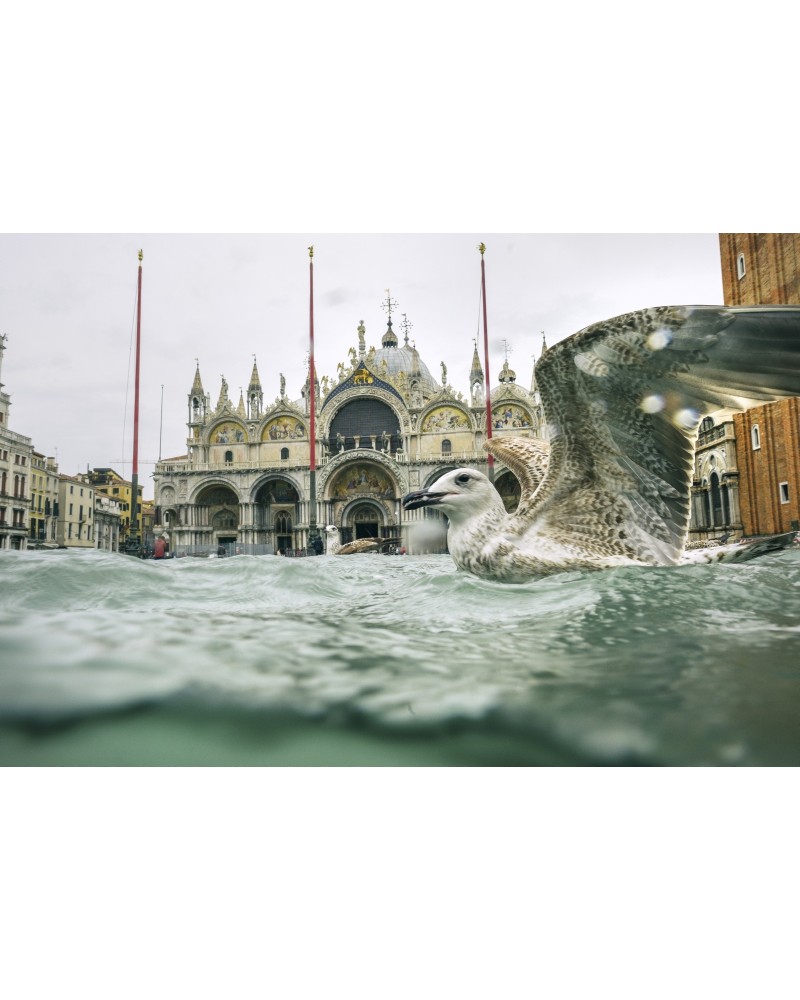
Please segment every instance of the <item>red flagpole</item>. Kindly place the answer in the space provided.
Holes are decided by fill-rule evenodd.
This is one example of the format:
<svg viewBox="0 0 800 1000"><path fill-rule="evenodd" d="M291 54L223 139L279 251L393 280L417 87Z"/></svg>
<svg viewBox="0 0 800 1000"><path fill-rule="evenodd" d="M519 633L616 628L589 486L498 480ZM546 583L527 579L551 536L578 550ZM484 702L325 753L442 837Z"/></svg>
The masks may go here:
<svg viewBox="0 0 800 1000"><path fill-rule="evenodd" d="M139 414L140 362L141 324L142 263L143 253L141 248L138 253L139 264L138 269L136 340L135 375L134 408L133 449L132 479L131 520L131 535L135 541L138 528L138 450Z"/></svg>
<svg viewBox="0 0 800 1000"><path fill-rule="evenodd" d="M315 545L318 538L316 515L317 502L316 497L316 467L315 444L315 404L314 329L313 294L313 246L309 246L309 289L310 293L309 322L309 397L310 414L309 425L310 450L309 457L310 479L309 514L309 551L317 552Z"/></svg>
<svg viewBox="0 0 800 1000"><path fill-rule="evenodd" d="M309 248L309 264L310 296L309 321L310 326L309 337L310 342L309 359L309 388L310 410L310 471L314 473L316 468L315 453L315 393L314 386L315 382L314 359L314 311L313 288L313 245Z"/></svg>
<svg viewBox="0 0 800 1000"><path fill-rule="evenodd" d="M478 248L481 254L481 280L483 315L484 335L486 415L487 429L487 441L492 439L492 415L490 393L491 389L489 363L488 335L486 293L484 254L486 249L485 244L481 243ZM489 477L492 482L494 479L494 457L490 452L487 457Z"/></svg>

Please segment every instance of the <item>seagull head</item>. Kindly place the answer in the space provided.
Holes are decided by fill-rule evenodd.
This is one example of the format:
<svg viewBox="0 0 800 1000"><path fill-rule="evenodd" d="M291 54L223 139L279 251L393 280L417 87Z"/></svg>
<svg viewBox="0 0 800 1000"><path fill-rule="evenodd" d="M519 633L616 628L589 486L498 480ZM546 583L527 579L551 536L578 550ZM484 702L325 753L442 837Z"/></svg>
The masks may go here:
<svg viewBox="0 0 800 1000"><path fill-rule="evenodd" d="M428 506L439 506L450 520L457 523L482 514L494 508L501 512L505 512L502 500L493 485L485 475L473 469L460 468L444 474L425 490L409 493L404 496L402 502L404 510L409 511Z"/></svg>
<svg viewBox="0 0 800 1000"><path fill-rule="evenodd" d="M324 529L325 532L330 535L337 534L339 529L334 525L327 525Z"/></svg>

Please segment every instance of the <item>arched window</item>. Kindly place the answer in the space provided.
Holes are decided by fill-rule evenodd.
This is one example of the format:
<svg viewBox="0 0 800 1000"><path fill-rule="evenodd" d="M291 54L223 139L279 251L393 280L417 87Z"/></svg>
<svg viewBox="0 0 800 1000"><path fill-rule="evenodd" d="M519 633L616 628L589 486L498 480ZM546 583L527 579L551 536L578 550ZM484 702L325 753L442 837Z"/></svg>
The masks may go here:
<svg viewBox="0 0 800 1000"><path fill-rule="evenodd" d="M709 416L703 417L700 427L700 433L706 434L714 428L714 420Z"/></svg>
<svg viewBox="0 0 800 1000"><path fill-rule="evenodd" d="M441 447L441 451L442 455L450 455L452 452L452 445L450 440L446 439L442 441Z"/></svg>
<svg viewBox="0 0 800 1000"><path fill-rule="evenodd" d="M289 448L285 447L281 449L280 456L282 460L289 460Z"/></svg>
<svg viewBox="0 0 800 1000"><path fill-rule="evenodd" d="M712 520L712 525L717 526L723 524L722 498L720 488L720 481L718 475L714 472L710 477L710 497Z"/></svg>
<svg viewBox="0 0 800 1000"><path fill-rule="evenodd" d="M286 512L281 512L276 516L275 523L275 531L279 534L289 534L292 530L292 520L290 514Z"/></svg>
<svg viewBox="0 0 800 1000"><path fill-rule="evenodd" d="M233 465L233 452L229 450L225 452L225 465Z"/></svg>
<svg viewBox="0 0 800 1000"><path fill-rule="evenodd" d="M759 424L754 424L751 429L751 441L753 450L759 450L761 447Z"/></svg>
<svg viewBox="0 0 800 1000"><path fill-rule="evenodd" d="M737 257L737 275L740 280L744 277L746 272L745 259L744 253L739 253Z"/></svg>

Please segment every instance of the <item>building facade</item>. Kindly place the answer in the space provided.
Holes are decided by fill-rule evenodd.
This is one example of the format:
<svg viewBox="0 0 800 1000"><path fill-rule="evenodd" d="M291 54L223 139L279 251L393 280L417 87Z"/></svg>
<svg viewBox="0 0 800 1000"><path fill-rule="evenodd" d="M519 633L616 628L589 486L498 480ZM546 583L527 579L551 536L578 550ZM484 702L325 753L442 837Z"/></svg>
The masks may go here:
<svg viewBox="0 0 800 1000"><path fill-rule="evenodd" d="M59 546L70 548L94 548L94 522L95 488L83 478L59 475L59 515L56 522L56 540Z"/></svg>
<svg viewBox="0 0 800 1000"><path fill-rule="evenodd" d="M3 389L3 384L0 380L0 549L27 549L29 533L31 466L33 446L30 438L12 431L9 427L10 397ZM7 337L0 334L0 377L2 373L2 367Z"/></svg>
<svg viewBox="0 0 800 1000"><path fill-rule="evenodd" d="M732 415L727 411L720 411L704 418L700 426L695 451L695 471L691 494L689 542L705 543L710 540L730 536L740 537L743 530L741 510L737 444Z"/></svg>
<svg viewBox="0 0 800 1000"><path fill-rule="evenodd" d="M313 526L336 525L341 542L373 537L413 551L416 543L411 527L421 521L443 523L435 511L402 512L400 499L408 491L424 488L445 472L463 465L486 471L487 461L482 446L487 436L484 376L476 348L464 358L469 388L467 397L450 386L445 365L441 364L441 382L435 379L406 333L402 346L393 328L391 312L380 348L367 348L364 321L357 327L357 346L351 346L332 379L326 375L315 385L315 508L312 513L310 462L310 395L308 379L298 400L288 398L284 376L274 402L265 406L260 374L254 362L246 393L234 404L224 377L215 406L204 388L198 364L188 396L188 454L159 462L155 469L156 534L166 535L174 554L245 553L306 554ZM529 391L520 387L507 361L492 394L492 435L544 436L544 425L534 377ZM495 482L507 505L515 505L519 496L519 482L503 465L496 466ZM437 534L436 547L444 549L443 533Z"/></svg>
<svg viewBox="0 0 800 1000"><path fill-rule="evenodd" d="M86 479L97 491L117 500L120 512L119 531L119 545L123 547L132 540L131 523L131 510L133 491L133 484L117 473L113 468L95 468L87 474ZM142 533L143 519L142 511L143 505L143 487L137 484L138 503L137 508L137 538L145 539L146 535Z"/></svg>
<svg viewBox="0 0 800 1000"><path fill-rule="evenodd" d="M31 460L31 506L29 518L29 547L53 547L56 543L56 531L58 512L58 467L54 459L34 451Z"/></svg>
<svg viewBox="0 0 800 1000"><path fill-rule="evenodd" d="M105 551L118 552L120 548L121 503L119 499L96 490L94 500L94 541L96 549Z"/></svg>

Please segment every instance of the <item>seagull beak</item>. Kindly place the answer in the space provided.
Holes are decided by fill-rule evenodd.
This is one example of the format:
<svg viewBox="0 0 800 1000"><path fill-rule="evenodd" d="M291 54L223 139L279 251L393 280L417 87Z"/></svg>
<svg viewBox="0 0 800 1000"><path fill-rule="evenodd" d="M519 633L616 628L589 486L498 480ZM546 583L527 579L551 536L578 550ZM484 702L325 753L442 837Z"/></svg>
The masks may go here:
<svg viewBox="0 0 800 1000"><path fill-rule="evenodd" d="M439 504L450 494L446 492L426 490L406 494L402 499L403 509L409 511L428 506Z"/></svg>

